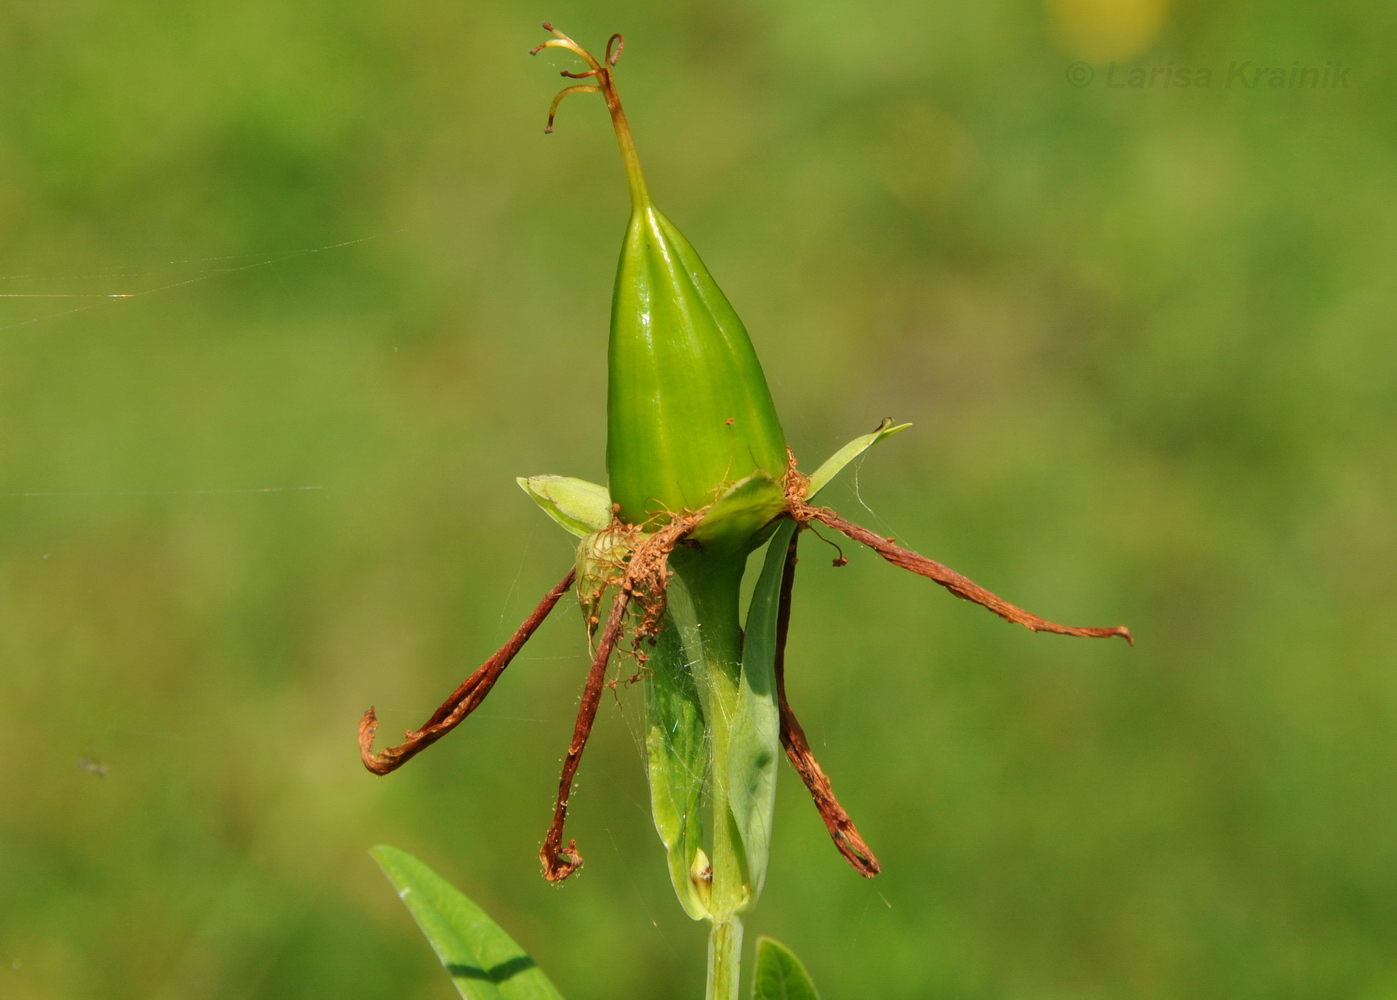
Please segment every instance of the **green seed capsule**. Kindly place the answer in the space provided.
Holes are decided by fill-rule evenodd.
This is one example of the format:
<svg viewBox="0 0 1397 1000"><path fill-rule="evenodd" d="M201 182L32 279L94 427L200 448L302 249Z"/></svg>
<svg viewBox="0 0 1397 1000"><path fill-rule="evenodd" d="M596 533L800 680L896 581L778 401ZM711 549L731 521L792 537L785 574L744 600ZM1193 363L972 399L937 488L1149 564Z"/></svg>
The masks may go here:
<svg viewBox="0 0 1397 1000"><path fill-rule="evenodd" d="M720 488L760 470L779 479L786 465L786 444L766 380L745 328L691 245L647 198L635 204L621 255L614 294L609 349L608 442L607 462L612 499L621 504L621 517L638 524L657 512L694 510L711 502Z"/></svg>
<svg viewBox="0 0 1397 1000"><path fill-rule="evenodd" d="M762 369L743 324L689 242L655 207L649 195L611 73L614 56L599 62L556 30L556 39L540 47L563 47L585 58L592 70L567 76L596 78L597 83L566 88L555 101L548 123L563 97L576 92L602 92L611 113L631 189L632 213L621 255L614 292L609 349L608 437L607 462L611 496L625 521L640 525L669 513L696 510L712 503L721 489L759 471L779 480L787 464L785 439Z"/></svg>

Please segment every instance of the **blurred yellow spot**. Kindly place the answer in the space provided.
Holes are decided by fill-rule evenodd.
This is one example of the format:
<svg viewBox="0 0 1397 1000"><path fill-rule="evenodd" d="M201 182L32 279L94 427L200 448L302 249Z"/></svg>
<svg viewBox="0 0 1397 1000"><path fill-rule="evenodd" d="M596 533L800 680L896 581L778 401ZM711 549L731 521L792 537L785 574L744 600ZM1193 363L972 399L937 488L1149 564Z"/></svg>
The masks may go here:
<svg viewBox="0 0 1397 1000"><path fill-rule="evenodd" d="M1157 37L1166 19L1169 0L1046 0L1059 38L1073 54L1086 61L1100 63L1130 59L1147 49Z"/></svg>

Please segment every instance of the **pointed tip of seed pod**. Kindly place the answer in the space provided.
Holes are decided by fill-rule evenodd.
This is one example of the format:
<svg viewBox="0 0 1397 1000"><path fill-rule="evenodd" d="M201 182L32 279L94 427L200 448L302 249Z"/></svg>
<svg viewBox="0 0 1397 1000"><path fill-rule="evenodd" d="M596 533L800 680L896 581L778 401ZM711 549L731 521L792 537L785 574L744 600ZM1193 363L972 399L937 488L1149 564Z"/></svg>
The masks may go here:
<svg viewBox="0 0 1397 1000"><path fill-rule="evenodd" d="M1115 634L1125 638L1129 645L1133 647L1134 644L1133 637L1127 626L1119 626L1114 630Z"/></svg>
<svg viewBox="0 0 1397 1000"><path fill-rule="evenodd" d="M542 23L543 29L550 32L554 30L552 25L550 21L546 21Z"/></svg>

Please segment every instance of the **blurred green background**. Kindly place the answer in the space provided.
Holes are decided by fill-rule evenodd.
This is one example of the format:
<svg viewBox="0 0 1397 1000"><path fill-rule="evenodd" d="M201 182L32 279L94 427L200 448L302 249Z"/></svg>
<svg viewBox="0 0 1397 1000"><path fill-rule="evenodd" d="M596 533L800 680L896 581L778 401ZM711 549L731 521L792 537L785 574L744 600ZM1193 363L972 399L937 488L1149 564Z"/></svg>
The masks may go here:
<svg viewBox="0 0 1397 1000"><path fill-rule="evenodd" d="M601 102L573 98L546 139L543 118L566 58L525 56L546 16L589 46L626 32L619 79L656 200L699 249L753 333L792 443L807 469L888 414L915 424L830 489L831 503L1039 613L1074 624L1130 624L1138 647L1031 635L859 551L837 572L807 540L790 647L790 695L836 788L886 869L867 883L841 863L795 775L784 767L771 878L748 934L773 933L803 957L828 998L1397 998L1397 291L1396 12L1383 6L1078 0L990 5L739 3L537 5L242 0L201 5L23 0L0 14L0 701L0 994L7 998L448 998L450 985L365 849L387 841L418 853L496 914L572 998L700 996L705 937L674 902L648 814L635 689L605 701L570 822L589 863L562 889L543 883L536 862L587 661L575 606L547 625L469 724L398 774L377 780L358 764L355 723L374 703L389 734L415 724L508 634L570 561L570 541L517 490L513 476L553 472L603 480L606 319L627 194ZM1343 87L1225 86L1233 62L1260 68L1350 67ZM1211 87L1116 88L1128 70L1212 70Z"/></svg>

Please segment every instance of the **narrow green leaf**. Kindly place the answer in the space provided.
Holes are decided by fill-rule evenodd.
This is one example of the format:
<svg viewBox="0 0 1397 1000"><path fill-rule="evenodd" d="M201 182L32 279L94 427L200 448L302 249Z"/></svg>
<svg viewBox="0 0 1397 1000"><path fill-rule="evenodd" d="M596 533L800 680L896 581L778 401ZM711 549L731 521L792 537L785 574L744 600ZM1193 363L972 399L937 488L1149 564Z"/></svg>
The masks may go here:
<svg viewBox="0 0 1397 1000"><path fill-rule="evenodd" d="M811 477L806 499L808 502L854 459L878 442L910 426L910 423L895 425L891 418L885 418L879 427L872 433L860 436L847 444L821 465Z"/></svg>
<svg viewBox="0 0 1397 1000"><path fill-rule="evenodd" d="M476 905L414 856L390 846L380 845L370 851L398 892L451 977L460 995L468 1000L563 1000L558 992L530 956Z"/></svg>
<svg viewBox="0 0 1397 1000"><path fill-rule="evenodd" d="M669 612L648 663L650 669L646 679L648 773L655 826L667 851L671 881L681 904L690 917L696 920L708 917L708 884L700 877L707 863L702 854L703 820L702 811L707 762L706 724L680 627ZM683 584L676 576L671 583L669 600L672 609L684 603Z"/></svg>
<svg viewBox="0 0 1397 1000"><path fill-rule="evenodd" d="M779 713L776 695L774 665L779 594L787 547L797 524L788 519L781 522L771 537L763 568L751 598L746 624L738 709L732 724L728 762L729 806L745 852L751 891L750 905L755 903L762 889L767 869L775 800L778 761L781 754L779 739Z"/></svg>
<svg viewBox="0 0 1397 1000"><path fill-rule="evenodd" d="M790 950L780 943L768 937L762 937L758 939L756 972L753 979L752 1000L818 1000L818 995L810 978L802 963Z"/></svg>
<svg viewBox="0 0 1397 1000"><path fill-rule="evenodd" d="M518 477L516 481L527 494L554 520L568 531L580 537L609 526L612 515L612 503L608 489L604 486L571 477L552 475Z"/></svg>

